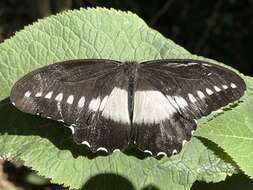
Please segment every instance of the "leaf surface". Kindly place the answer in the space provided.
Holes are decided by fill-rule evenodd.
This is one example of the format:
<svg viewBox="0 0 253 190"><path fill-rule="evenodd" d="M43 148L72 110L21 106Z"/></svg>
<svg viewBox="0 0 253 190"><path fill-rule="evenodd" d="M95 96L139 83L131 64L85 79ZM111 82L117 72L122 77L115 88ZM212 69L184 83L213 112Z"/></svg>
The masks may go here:
<svg viewBox="0 0 253 190"><path fill-rule="evenodd" d="M253 174L253 120L253 79L250 77L244 77L247 82L247 92L243 99L242 98L243 102L239 102L239 106L237 106L232 109L227 109L224 114L219 115L218 117L212 120L205 121L205 127L202 127L198 130L196 135L206 138L214 142L219 146L232 157L232 158L238 165L243 172L252 178Z"/></svg>

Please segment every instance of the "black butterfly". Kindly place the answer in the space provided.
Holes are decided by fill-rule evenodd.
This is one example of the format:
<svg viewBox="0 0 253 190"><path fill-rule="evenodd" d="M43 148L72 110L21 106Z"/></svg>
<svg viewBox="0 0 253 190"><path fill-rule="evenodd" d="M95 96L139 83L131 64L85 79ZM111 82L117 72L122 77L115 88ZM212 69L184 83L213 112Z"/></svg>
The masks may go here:
<svg viewBox="0 0 253 190"><path fill-rule="evenodd" d="M197 125L196 120L237 100L243 95L246 89L245 82L235 73L230 70L220 66L197 60L157 60L140 63L132 62L121 62L110 60L94 59L86 60L72 60L56 63L36 70L26 75L15 84L11 92L11 101L21 111L64 122L72 129L75 142L79 144L85 144L94 152L102 150L110 153L114 151L123 150L132 142L141 150L157 156L164 155L171 155L180 152L184 143L190 139Z"/></svg>

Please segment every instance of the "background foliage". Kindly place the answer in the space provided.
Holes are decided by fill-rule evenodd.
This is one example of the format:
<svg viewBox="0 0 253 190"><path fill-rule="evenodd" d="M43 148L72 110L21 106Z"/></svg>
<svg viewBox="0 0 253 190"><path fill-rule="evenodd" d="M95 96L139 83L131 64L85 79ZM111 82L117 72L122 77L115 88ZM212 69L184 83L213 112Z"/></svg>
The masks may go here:
<svg viewBox="0 0 253 190"><path fill-rule="evenodd" d="M252 75L253 71L251 53L251 45L253 41L253 37L252 33L253 29L253 0L236 0L216 1L208 0L204 1L200 0L189 1L181 0L147 0L137 0L72 0L33 0L35 1L25 0L21 1L15 0L4 0L0 2L0 40L2 35L2 39L8 37L24 26L40 18L68 9L77 9L81 7L91 7L100 6L110 8L110 7L122 10L129 10L135 13L145 20L148 25L162 33L166 37L171 39L178 44L184 47L192 53L200 55L214 59L232 66L245 74Z"/></svg>

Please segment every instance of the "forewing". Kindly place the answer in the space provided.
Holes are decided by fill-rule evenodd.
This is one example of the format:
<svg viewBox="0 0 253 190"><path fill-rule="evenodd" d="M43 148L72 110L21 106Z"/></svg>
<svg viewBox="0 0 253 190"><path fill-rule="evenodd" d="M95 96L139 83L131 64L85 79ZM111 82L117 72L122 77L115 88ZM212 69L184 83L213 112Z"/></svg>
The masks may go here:
<svg viewBox="0 0 253 190"><path fill-rule="evenodd" d="M130 133L130 129L128 113L128 107L127 90L128 86L119 62L107 60L73 60L54 64L44 67L26 75L15 84L11 92L11 101L20 110L28 113L40 115L44 117L64 122L71 127L74 136L74 140L78 143L86 144L93 152L100 150L111 152L115 149L123 149L128 145ZM121 100L121 105L112 103L112 97L117 98ZM119 114L115 116L114 113Z"/></svg>
<svg viewBox="0 0 253 190"><path fill-rule="evenodd" d="M160 60L162 61L157 61L142 63L142 72L148 73L145 77L163 93L173 103L178 105L178 110L186 117L198 119L209 114L213 111L217 110L239 99L244 93L246 89L246 84L240 76L227 68L205 62L193 60ZM148 75L149 75L153 78L151 79Z"/></svg>
<svg viewBox="0 0 253 190"><path fill-rule="evenodd" d="M209 114L213 111L217 110L226 105L239 99L244 93L246 86L243 80L235 73L225 68L204 62L192 60L161 60L142 63L140 67L136 84L135 98L133 118L133 123L136 130L135 141L138 147L142 150L157 155L170 155L179 152L185 142L189 140L196 127L196 119L200 118Z"/></svg>

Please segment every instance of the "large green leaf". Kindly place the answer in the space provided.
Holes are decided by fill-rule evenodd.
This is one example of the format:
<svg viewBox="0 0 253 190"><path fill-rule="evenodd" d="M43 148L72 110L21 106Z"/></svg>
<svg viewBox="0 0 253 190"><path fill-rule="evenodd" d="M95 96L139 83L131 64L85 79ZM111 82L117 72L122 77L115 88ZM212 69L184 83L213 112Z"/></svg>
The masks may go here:
<svg viewBox="0 0 253 190"><path fill-rule="evenodd" d="M147 156L130 148L126 153L114 153L108 156L99 154L92 154L82 146L75 145L72 141L70 131L58 123L22 113L14 108L7 99L0 101L0 154L6 159L21 159L27 167L31 167L40 174L49 178L54 182L75 188L95 189L101 184L112 177L115 181L115 190L120 185L122 189L136 188L140 189L152 185L160 189L189 189L195 180L211 181L216 182L235 172L237 166L228 155L224 153L215 144L205 140L194 138L185 146L180 154L169 158L165 157L160 160ZM30 71L47 64L53 63L57 61L79 58L105 58L123 61L130 60L140 61L167 58L195 58L207 60L193 55L155 31L151 29L139 18L135 14L98 8L78 11L69 11L56 16L52 16L27 27L23 31L19 32L11 39L0 44L0 99L8 98L11 87L17 79ZM214 117L210 126L216 126L219 117ZM224 115L230 116L230 111L226 111ZM230 121L222 120L225 125ZM239 117L244 117L239 113L235 113ZM245 104L249 103L248 99L245 99ZM242 123L240 130L244 130ZM203 128L207 125L203 122ZM248 94L253 93L250 89Z"/></svg>
<svg viewBox="0 0 253 190"><path fill-rule="evenodd" d="M247 88L248 88L246 96L243 98L243 102L238 106L230 110L228 109L226 110L226 114L222 114L213 120L205 121L205 127L201 127L197 132L196 135L207 138L218 144L221 147L227 152L244 172L251 177L253 177L253 115L253 78L247 77L244 78L247 82Z"/></svg>

